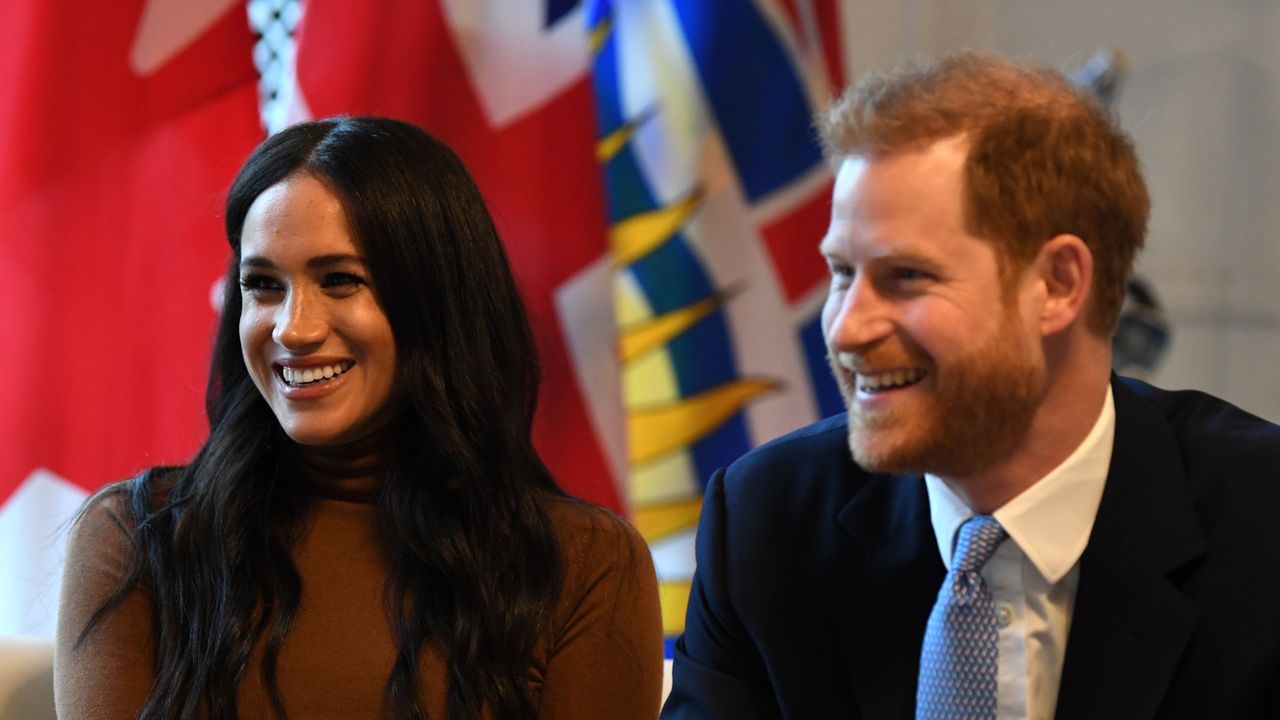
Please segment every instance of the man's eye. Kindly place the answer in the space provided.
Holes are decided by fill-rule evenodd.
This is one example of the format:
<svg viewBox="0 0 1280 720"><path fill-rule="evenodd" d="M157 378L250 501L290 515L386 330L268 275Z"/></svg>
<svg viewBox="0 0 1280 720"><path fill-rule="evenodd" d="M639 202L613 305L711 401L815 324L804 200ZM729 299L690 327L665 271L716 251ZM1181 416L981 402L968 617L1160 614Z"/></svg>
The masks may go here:
<svg viewBox="0 0 1280 720"><path fill-rule="evenodd" d="M929 274L924 271L914 268L903 267L901 268L895 268L892 273L893 277L896 281L909 283L929 279Z"/></svg>
<svg viewBox="0 0 1280 720"><path fill-rule="evenodd" d="M846 280L852 277L854 273L853 267L849 265L828 260L829 271L833 279L842 279Z"/></svg>
<svg viewBox="0 0 1280 720"><path fill-rule="evenodd" d="M853 266L843 263L828 261L828 265L830 276L830 292L844 292L851 286L854 280L855 270Z"/></svg>
<svg viewBox="0 0 1280 720"><path fill-rule="evenodd" d="M240 285L245 292L254 293L261 293L281 290L282 286L274 279L265 275L252 274L242 276L240 280Z"/></svg>

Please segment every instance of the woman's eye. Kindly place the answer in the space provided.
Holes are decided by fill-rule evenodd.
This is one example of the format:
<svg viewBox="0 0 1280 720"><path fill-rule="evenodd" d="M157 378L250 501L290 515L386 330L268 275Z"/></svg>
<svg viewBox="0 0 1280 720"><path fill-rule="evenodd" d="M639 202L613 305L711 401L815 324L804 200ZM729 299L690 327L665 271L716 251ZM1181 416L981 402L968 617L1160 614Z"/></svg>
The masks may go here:
<svg viewBox="0 0 1280 720"><path fill-rule="evenodd" d="M274 279L268 276L254 274L241 276L240 285L245 292L257 293L282 290L282 286Z"/></svg>
<svg viewBox="0 0 1280 720"><path fill-rule="evenodd" d="M325 287L341 288L346 287L352 287L364 284L364 280L356 275L345 273L331 273L325 276L323 283Z"/></svg>

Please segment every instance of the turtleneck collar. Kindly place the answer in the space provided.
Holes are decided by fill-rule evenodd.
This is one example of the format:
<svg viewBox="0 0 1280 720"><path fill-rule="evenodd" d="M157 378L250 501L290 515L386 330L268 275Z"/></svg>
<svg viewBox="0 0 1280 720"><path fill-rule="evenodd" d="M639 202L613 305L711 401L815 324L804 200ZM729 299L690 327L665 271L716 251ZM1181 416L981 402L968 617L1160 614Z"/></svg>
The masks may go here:
<svg viewBox="0 0 1280 720"><path fill-rule="evenodd" d="M388 454L385 435L338 447L295 446L303 485L307 493L323 498L362 503L375 503L380 493L385 470L385 460Z"/></svg>

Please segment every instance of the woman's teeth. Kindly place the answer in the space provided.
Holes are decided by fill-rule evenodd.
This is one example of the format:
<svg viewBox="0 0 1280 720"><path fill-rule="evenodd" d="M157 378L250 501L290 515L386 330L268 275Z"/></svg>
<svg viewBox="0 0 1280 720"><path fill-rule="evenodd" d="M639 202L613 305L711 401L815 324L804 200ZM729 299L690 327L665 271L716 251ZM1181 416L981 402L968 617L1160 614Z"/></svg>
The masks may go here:
<svg viewBox="0 0 1280 720"><path fill-rule="evenodd" d="M300 369L288 367L281 367L283 379L290 385L298 387L324 382L342 374L352 367L353 363L345 363Z"/></svg>

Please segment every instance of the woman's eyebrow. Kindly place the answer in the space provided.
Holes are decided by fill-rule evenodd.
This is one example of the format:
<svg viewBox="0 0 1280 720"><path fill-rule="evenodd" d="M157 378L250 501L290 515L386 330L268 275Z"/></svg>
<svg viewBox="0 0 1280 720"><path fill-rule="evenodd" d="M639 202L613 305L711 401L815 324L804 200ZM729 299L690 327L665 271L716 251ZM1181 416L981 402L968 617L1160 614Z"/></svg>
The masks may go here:
<svg viewBox="0 0 1280 720"><path fill-rule="evenodd" d="M322 255L311 258L307 262L307 267L314 269L318 269L348 262L354 262L362 265L365 264L365 259L354 254L340 253L335 254Z"/></svg>
<svg viewBox="0 0 1280 720"><path fill-rule="evenodd" d="M343 253L316 256L307 261L308 268L319 269L347 262L352 262L364 265L366 260L358 255ZM265 257L254 255L243 257L240 264L240 268L257 268L274 269L277 265Z"/></svg>

